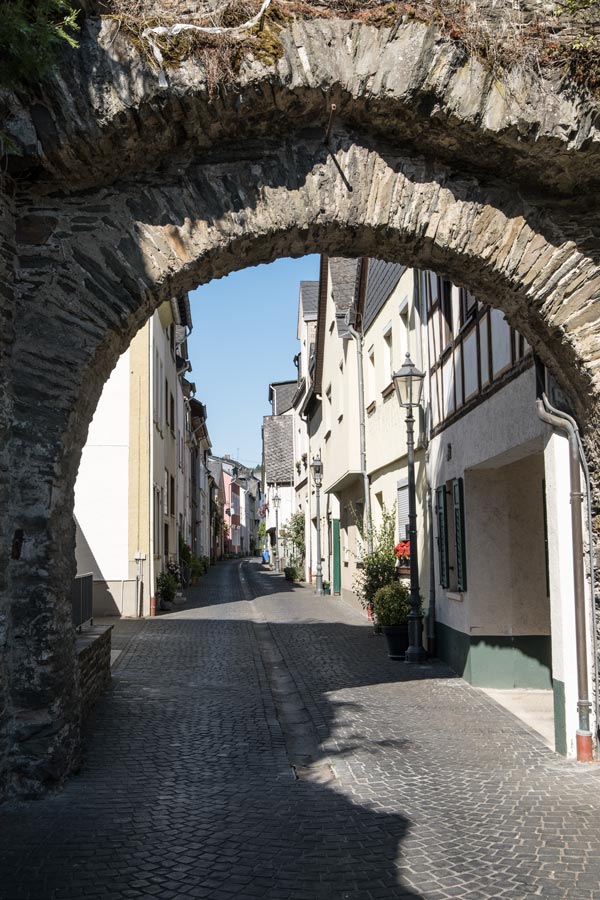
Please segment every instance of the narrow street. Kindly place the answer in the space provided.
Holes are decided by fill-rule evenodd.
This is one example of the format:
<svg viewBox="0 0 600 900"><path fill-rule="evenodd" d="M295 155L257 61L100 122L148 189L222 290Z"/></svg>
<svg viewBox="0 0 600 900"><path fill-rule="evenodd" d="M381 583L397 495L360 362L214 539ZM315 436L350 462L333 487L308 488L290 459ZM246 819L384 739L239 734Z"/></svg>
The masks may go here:
<svg viewBox="0 0 600 900"><path fill-rule="evenodd" d="M89 724L83 768L59 793L42 801L5 804L0 813L0 896L3 900L108 898L269 898L275 900L410 898L428 900L541 897L580 900L600 898L599 873L600 766L582 766L559 758L512 715L440 665L414 667L388 661L383 641L359 614L335 597L318 598L308 589L292 587L254 562L232 561L213 566L177 611L146 621L126 645L115 666L112 688L103 696Z"/></svg>

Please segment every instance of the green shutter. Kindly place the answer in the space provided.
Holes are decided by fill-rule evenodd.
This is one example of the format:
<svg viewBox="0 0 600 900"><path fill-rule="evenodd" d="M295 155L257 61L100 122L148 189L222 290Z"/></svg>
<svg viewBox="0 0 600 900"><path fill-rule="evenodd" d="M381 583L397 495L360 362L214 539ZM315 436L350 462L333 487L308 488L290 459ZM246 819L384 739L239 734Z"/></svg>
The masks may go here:
<svg viewBox="0 0 600 900"><path fill-rule="evenodd" d="M333 524L333 594L341 594L341 554L340 531L340 519L333 519L332 526Z"/></svg>
<svg viewBox="0 0 600 900"><path fill-rule="evenodd" d="M442 587L448 588L449 584L448 549L448 538L446 512L446 504L445 487L441 486L436 489L436 507L438 530L438 538L437 536L439 559L439 582Z"/></svg>
<svg viewBox="0 0 600 900"><path fill-rule="evenodd" d="M457 577L457 589L460 591L467 591L466 547L463 478L453 479L453 498L455 529L456 553Z"/></svg>

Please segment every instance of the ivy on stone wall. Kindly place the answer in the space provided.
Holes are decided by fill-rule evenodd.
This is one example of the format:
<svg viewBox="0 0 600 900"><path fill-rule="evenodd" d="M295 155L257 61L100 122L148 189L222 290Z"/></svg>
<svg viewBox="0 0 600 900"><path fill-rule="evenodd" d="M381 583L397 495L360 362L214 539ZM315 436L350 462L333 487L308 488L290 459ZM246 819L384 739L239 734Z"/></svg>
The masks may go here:
<svg viewBox="0 0 600 900"><path fill-rule="evenodd" d="M38 0L34 2L27 0L0 0L0 87L16 87L39 82L55 64L59 47L65 43L76 48L77 42L74 33L78 27L77 21L78 13L66 0Z"/></svg>

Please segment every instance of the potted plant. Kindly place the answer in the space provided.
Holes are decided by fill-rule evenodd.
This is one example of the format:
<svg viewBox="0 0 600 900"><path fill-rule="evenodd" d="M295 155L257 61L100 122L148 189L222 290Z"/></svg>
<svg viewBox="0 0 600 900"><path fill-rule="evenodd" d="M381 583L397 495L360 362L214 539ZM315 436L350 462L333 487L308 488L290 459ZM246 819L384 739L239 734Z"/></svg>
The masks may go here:
<svg viewBox="0 0 600 900"><path fill-rule="evenodd" d="M160 610L168 610L172 609L178 585L176 578L170 572L163 572L158 575L156 581L156 590L160 603Z"/></svg>
<svg viewBox="0 0 600 900"><path fill-rule="evenodd" d="M357 569L353 587L370 620L372 620L372 605L375 594L379 588L394 582L396 570L397 559L394 552L395 508L389 510L384 508L382 514L382 521L379 527L372 527L370 522L363 527L359 525L359 547L360 553L357 557Z"/></svg>
<svg viewBox="0 0 600 900"><path fill-rule="evenodd" d="M394 582L377 589L372 602L374 614L377 623L382 629L388 643L388 655L390 659L404 659L406 651L409 645L408 630L408 617L410 610L408 586L401 582Z"/></svg>
<svg viewBox="0 0 600 900"><path fill-rule="evenodd" d="M401 577L406 577L410 576L410 540L404 540L395 545L394 552L397 560L396 569L396 574Z"/></svg>

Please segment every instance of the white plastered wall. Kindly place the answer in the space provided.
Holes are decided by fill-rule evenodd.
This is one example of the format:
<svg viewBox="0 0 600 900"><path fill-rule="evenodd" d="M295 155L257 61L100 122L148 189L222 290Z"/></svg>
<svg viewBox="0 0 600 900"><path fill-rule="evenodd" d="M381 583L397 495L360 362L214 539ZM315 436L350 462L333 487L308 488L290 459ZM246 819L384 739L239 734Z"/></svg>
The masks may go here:
<svg viewBox="0 0 600 900"><path fill-rule="evenodd" d="M90 427L86 444L83 450L75 490L74 511L77 527L76 557L78 574L93 573L95 581L114 581L128 578L128 475L129 453L129 351L125 351L105 385Z"/></svg>

